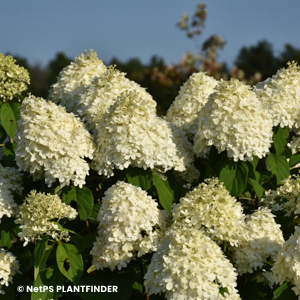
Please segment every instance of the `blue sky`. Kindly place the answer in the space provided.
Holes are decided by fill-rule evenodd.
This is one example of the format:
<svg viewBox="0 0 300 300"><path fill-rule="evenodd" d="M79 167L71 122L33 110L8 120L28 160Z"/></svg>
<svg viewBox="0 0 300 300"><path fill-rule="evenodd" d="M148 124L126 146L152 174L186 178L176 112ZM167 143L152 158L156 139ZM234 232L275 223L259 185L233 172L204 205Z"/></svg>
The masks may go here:
<svg viewBox="0 0 300 300"><path fill-rule="evenodd" d="M188 50L196 51L194 42L186 37L176 26L183 13L193 14L198 1L192 0L100 0L53 0L49 1L39 0L1 0L0 27L0 53L9 53L27 58L30 64L38 63L45 65L54 58L57 52L62 51L69 57L73 59L87 48L96 50L99 58L108 63L113 56L123 61L133 57L139 57L143 63L148 63L152 55L163 57L166 63L178 63L183 53ZM225 48L219 52L219 61L225 61L231 66L242 46L255 45L259 40L266 39L272 43L276 54L283 50L284 44L289 43L300 49L300 0L290 0L285 2L277 0L256 0L252 1L234 0L208 0L204 1L207 6L208 14L205 28L200 38L200 43L213 34L217 34L226 40Z"/></svg>

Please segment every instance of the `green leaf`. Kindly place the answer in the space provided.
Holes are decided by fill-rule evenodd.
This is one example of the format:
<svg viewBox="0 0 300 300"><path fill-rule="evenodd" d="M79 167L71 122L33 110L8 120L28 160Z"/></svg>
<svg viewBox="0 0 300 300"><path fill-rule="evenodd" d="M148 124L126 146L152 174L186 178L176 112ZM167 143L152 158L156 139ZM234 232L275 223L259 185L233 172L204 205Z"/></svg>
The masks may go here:
<svg viewBox="0 0 300 300"><path fill-rule="evenodd" d="M38 288L39 292L32 292L31 295L31 300L50 299L57 299L62 293L58 288L57 290L57 286L61 286L64 285L65 280L61 273L59 271L57 267L53 267L55 268L50 268L40 271L40 272L36 279L34 283L34 288ZM40 288L41 286L41 290L40 292Z"/></svg>
<svg viewBox="0 0 300 300"><path fill-rule="evenodd" d="M0 113L1 121L3 127L8 135L12 138L16 135L15 134L17 126L17 121L19 117L19 113L18 109L20 105L19 103L3 103L1 107Z"/></svg>
<svg viewBox="0 0 300 300"><path fill-rule="evenodd" d="M221 170L219 177L220 182L223 182L225 186L232 196L237 197L243 192L246 186L247 182L248 167L246 163L242 162L235 162L229 161Z"/></svg>
<svg viewBox="0 0 300 300"><path fill-rule="evenodd" d="M265 190L255 179L249 178L248 179L256 194L259 200L261 200L261 199L263 195Z"/></svg>
<svg viewBox="0 0 300 300"><path fill-rule="evenodd" d="M151 173L149 170L145 170L140 168L128 168L126 171L126 175L127 181L131 184L135 186L141 187L144 190L148 190L150 186L151 181Z"/></svg>
<svg viewBox="0 0 300 300"><path fill-rule="evenodd" d="M4 155L3 160L4 165L7 167L17 167L15 160L15 153L16 143L13 143L7 142L3 148Z"/></svg>
<svg viewBox="0 0 300 300"><path fill-rule="evenodd" d="M289 283L285 282L277 288L273 293L273 295L274 299L278 299L282 292L288 288L288 284Z"/></svg>
<svg viewBox="0 0 300 300"><path fill-rule="evenodd" d="M276 154L281 155L285 152L289 137L289 129L287 126L283 128L282 128L279 126L278 126L274 128L273 138L274 146L276 153Z"/></svg>
<svg viewBox="0 0 300 300"><path fill-rule="evenodd" d="M171 215L171 211L172 205L174 201L174 193L170 187L168 181L166 180L162 180L156 173L152 173L153 183L158 193L158 195L159 201L161 205L166 211L169 215L170 217Z"/></svg>
<svg viewBox="0 0 300 300"><path fill-rule="evenodd" d="M57 265L61 273L67 278L74 284L78 283L83 273L84 266L82 257L78 250L74 245L65 243L62 243L57 246L56 255L56 257Z"/></svg>
<svg viewBox="0 0 300 300"><path fill-rule="evenodd" d="M1 221L0 238L0 247L6 247L9 249L11 248L13 244L12 241L18 236L18 232L20 231L19 227L16 225L13 218L8 218L7 216L3 216Z"/></svg>
<svg viewBox="0 0 300 300"><path fill-rule="evenodd" d="M286 158L282 156L276 154L270 153L267 158L266 161L267 163L270 167L271 172L275 175L277 180L277 184L280 184L283 179L287 178L290 174L290 170L289 165Z"/></svg>
<svg viewBox="0 0 300 300"><path fill-rule="evenodd" d="M300 163L300 153L297 153L293 155L290 157L289 163L289 167L291 168Z"/></svg>
<svg viewBox="0 0 300 300"><path fill-rule="evenodd" d="M79 215L81 220L86 221L90 216L93 209L94 203L94 198L92 192L87 187L83 187L81 188L77 186L70 186L68 187L63 189L62 198L64 202L69 204L72 201L78 202L77 203Z"/></svg>
<svg viewBox="0 0 300 300"><path fill-rule="evenodd" d="M36 244L34 251L34 279L36 279L41 270L45 269L47 260L52 249L54 244L50 245L48 245L48 235L41 240L39 240Z"/></svg>
<svg viewBox="0 0 300 300"><path fill-rule="evenodd" d="M137 282L133 282L135 283L132 285L133 288L141 292L143 292L143 285L136 281Z"/></svg>

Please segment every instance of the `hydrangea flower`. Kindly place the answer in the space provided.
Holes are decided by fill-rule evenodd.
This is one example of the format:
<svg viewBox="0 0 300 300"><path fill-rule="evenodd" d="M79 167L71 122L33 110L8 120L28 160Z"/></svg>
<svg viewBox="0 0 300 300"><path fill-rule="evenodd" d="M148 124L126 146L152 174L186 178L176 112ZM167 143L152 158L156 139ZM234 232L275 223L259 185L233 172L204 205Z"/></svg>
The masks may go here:
<svg viewBox="0 0 300 300"><path fill-rule="evenodd" d="M51 221L55 220L57 223L60 219L67 218L71 220L75 219L78 213L74 208L62 202L58 195L54 195L42 193L38 193L33 189L25 199L23 204L19 206L19 212L14 223L20 224L21 231L17 235L24 241L24 247L30 242L41 239L42 235L46 234L50 236L55 240L64 240L69 241L69 233L65 230L60 230L59 225Z"/></svg>
<svg viewBox="0 0 300 300"><path fill-rule="evenodd" d="M271 116L267 113L262 104L257 98L254 92L247 86L236 79L232 79L228 81L221 80L215 88L215 92L209 96L209 99L205 105L200 111L198 128L194 140L194 151L198 156L207 157L211 146L215 146L219 153L226 150L228 157L234 158L234 161L243 160L241 161L253 160L253 156L264 157L269 151L271 145L273 133L272 130L272 121Z"/></svg>
<svg viewBox="0 0 300 300"><path fill-rule="evenodd" d="M112 176L114 168L122 170L131 166L147 169L148 168L152 169L156 168L163 172L174 168L175 170L182 171L186 170L182 156L183 146L179 151L175 143L175 139L170 128L165 120L159 117L154 113L152 104L142 98L138 92L123 92L109 108L98 125L96 137L97 148L91 166L95 170L101 175Z"/></svg>
<svg viewBox="0 0 300 300"><path fill-rule="evenodd" d="M95 131L95 129L98 125L104 113L105 113L109 106L113 104L115 99L125 91L135 91L145 100L149 101L149 105L152 106L154 114L156 111L156 103L148 92L135 82L125 77L126 73L121 72L111 65L102 75L95 77L89 87L79 95L79 99L73 111L80 116L89 130Z"/></svg>
<svg viewBox="0 0 300 300"><path fill-rule="evenodd" d="M268 208L260 208L259 209L247 217L243 235L240 236L240 239L237 247L233 246L229 246L230 251L232 251L232 258L234 262L234 265L237 269L239 274L247 273L251 273L258 268L262 268L264 264L269 256L274 257L280 250L284 242L283 235L279 225L275 221L274 216Z"/></svg>
<svg viewBox="0 0 300 300"><path fill-rule="evenodd" d="M30 83L30 79L28 71L24 68L15 64L16 60L10 55L5 56L0 52L0 97L5 101L12 100L14 96L20 94L27 89L27 85Z"/></svg>
<svg viewBox="0 0 300 300"><path fill-rule="evenodd" d="M163 240L158 246L157 250L153 255L152 259L147 272L144 277L144 285L149 294L155 293L156 294L165 293L165 299L174 300L226 299L240 299L236 287L237 273L230 261L227 259L219 246L202 232L193 228L172 228L168 230ZM224 298L220 291L221 288L227 288L228 292L224 292Z"/></svg>
<svg viewBox="0 0 300 300"><path fill-rule="evenodd" d="M20 273L19 270L19 263L15 255L14 255L10 252L2 248L0 248L0 294L4 295L5 293L2 289L3 286L8 286L13 281L13 277L16 273Z"/></svg>
<svg viewBox="0 0 300 300"><path fill-rule="evenodd" d="M179 203L173 207L173 212L174 225L186 228L192 228L201 229L212 239L218 242L227 241L232 245L236 245L240 238L240 235L243 234L244 218L243 209L240 202L237 202L235 198L230 195L228 191L224 186L216 177L212 179L206 179L204 183L199 184L198 186L181 198Z"/></svg>
<svg viewBox="0 0 300 300"><path fill-rule="evenodd" d="M100 75L106 71L106 67L101 60L97 57L97 53L91 49L89 55L86 50L81 54L75 58L75 62L71 62L71 64L63 69L60 73L57 79L57 82L51 86L49 93L48 99L52 101L57 104L64 106L68 112L72 112L76 113L74 110L75 105L79 102L80 93L84 92L91 83L94 78Z"/></svg>
<svg viewBox="0 0 300 300"><path fill-rule="evenodd" d="M0 164L0 223L3 216L6 215L9 217L15 215L16 211L17 205L14 201L14 197L13 193L22 194L23 189L22 184L22 179L20 174L17 169L9 167L4 167Z"/></svg>
<svg viewBox="0 0 300 300"><path fill-rule="evenodd" d="M157 204L147 193L140 188L124 182L119 181L106 191L97 218L99 222L98 235L91 252L93 259L93 265L98 269L109 268L113 270L117 267L119 270L126 267L130 260L135 259L136 254L139 257L145 254L156 250L157 245L162 238L168 224L168 217L166 212L158 209Z"/></svg>
<svg viewBox="0 0 300 300"><path fill-rule="evenodd" d="M190 137L194 136L197 130L198 126L198 116L200 109L204 106L207 101L210 94L214 92L214 88L217 84L217 80L212 77L207 75L203 72L196 72L198 73L193 73L180 89L179 93L170 107L167 112L167 118L171 123L180 128Z"/></svg>
<svg viewBox="0 0 300 300"><path fill-rule="evenodd" d="M291 128L300 128L300 123L299 119L300 111L300 67L294 62L289 62L286 68L279 69L276 74L262 82L257 83L255 87L255 92L258 98L263 104L272 116L273 126L279 125L283 127L287 126Z"/></svg>
<svg viewBox="0 0 300 300"><path fill-rule="evenodd" d="M282 181L282 185L275 190L265 191L265 198L261 199L262 204L267 207L273 211L283 211L286 213L285 216L290 216L294 213L296 214L300 214L300 176L298 173L297 175L293 175Z"/></svg>
<svg viewBox="0 0 300 300"><path fill-rule="evenodd" d="M286 281L291 282L294 286L292 289L296 295L300 295L300 227L295 225L295 231L285 243L284 243L282 248L274 259L275 261L271 270L272 270L276 283L282 284Z"/></svg>
<svg viewBox="0 0 300 300"><path fill-rule="evenodd" d="M58 179L61 186L69 185L71 180L76 185L81 187L85 182L85 178L89 171L88 163L84 159L84 157L93 158L94 146L92 138L88 131L84 127L80 120L71 113L67 113L64 108L49 101L48 102L41 98L30 96L23 101L21 108L20 119L18 122L18 129L16 134L17 146L15 151L16 155L16 162L20 169L31 173L34 179L40 179L44 177L46 182L49 186Z"/></svg>

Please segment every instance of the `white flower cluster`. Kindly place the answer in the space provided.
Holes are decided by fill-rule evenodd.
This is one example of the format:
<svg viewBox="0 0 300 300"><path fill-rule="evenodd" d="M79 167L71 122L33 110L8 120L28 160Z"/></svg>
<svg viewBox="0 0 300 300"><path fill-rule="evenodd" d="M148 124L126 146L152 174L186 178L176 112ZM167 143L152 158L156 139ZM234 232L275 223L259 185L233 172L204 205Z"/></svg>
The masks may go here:
<svg viewBox="0 0 300 300"><path fill-rule="evenodd" d="M5 101L12 100L14 96L20 94L27 89L27 85L30 83L30 79L28 71L24 68L15 64L16 60L10 55L5 56L0 52L0 97Z"/></svg>
<svg viewBox="0 0 300 300"><path fill-rule="evenodd" d="M197 73L193 73L187 81L181 87L178 95L170 107L167 112L167 118L171 123L180 128L190 137L194 136L197 130L198 126L198 116L200 109L204 106L207 101L210 94L214 92L214 88L218 82L212 77L207 75L203 72L199 72Z"/></svg>
<svg viewBox="0 0 300 300"><path fill-rule="evenodd" d="M59 197L60 196L42 193L38 193L33 189L25 199L25 202L19 206L19 213L16 217L15 223L20 224L21 233L20 231L18 235L24 242L25 247L28 243L28 242L40 239L42 235L46 234L50 236L55 240L69 240L69 233L65 230L61 230L58 224L54 223L53 220L58 222L60 219L67 218L71 220L75 219L78 213L74 208L62 202Z"/></svg>
<svg viewBox="0 0 300 300"><path fill-rule="evenodd" d="M275 190L270 190L265 192L266 197L261 200L262 204L264 205L273 211L284 211L286 216L289 216L294 213L296 214L300 214L300 175L299 174L290 176L286 179L282 181L282 185Z"/></svg>
<svg viewBox="0 0 300 300"><path fill-rule="evenodd" d="M240 202L237 202L235 198L230 195L228 191L224 186L216 177L212 179L207 179L197 187L180 199L180 203L173 207L173 213L174 225L186 228L192 228L201 229L212 239L218 242L227 241L232 245L236 245L244 231L244 218L243 209Z"/></svg>
<svg viewBox="0 0 300 300"><path fill-rule="evenodd" d="M0 223L3 216L6 215L9 217L15 215L16 211L17 205L14 201L14 197L13 193L22 194L23 189L22 185L22 181L21 174L14 168L8 167L4 167L0 164Z"/></svg>
<svg viewBox="0 0 300 300"><path fill-rule="evenodd" d="M83 157L93 158L94 146L92 138L88 131L84 127L80 120L71 113L67 113L63 107L55 104L50 101L48 102L41 98L30 96L23 101L21 108L20 119L18 122L18 128L16 136L17 146L15 151L16 155L16 162L20 169L31 173L35 179L40 179L44 177L46 182L49 186L58 179L61 186L69 185L71 180L76 185L81 187L85 182L85 178L89 173L89 166Z"/></svg>
<svg viewBox="0 0 300 300"><path fill-rule="evenodd" d="M269 256L274 257L281 248L284 242L282 231L280 229L280 225L275 222L274 218L275 216L266 208L260 208L246 218L246 224L243 235L240 236L240 240L237 247L233 246L229 246L229 248L232 252L232 257L239 274L247 273L247 272L251 273L258 268L261 268Z"/></svg>
<svg viewBox="0 0 300 300"><path fill-rule="evenodd" d="M255 88L255 92L258 98L263 104L272 116L274 126L280 125L281 127L300 128L300 123L299 119L300 111L300 67L294 62L289 62L287 68L279 69L276 74L262 82L258 83Z"/></svg>
<svg viewBox="0 0 300 300"><path fill-rule="evenodd" d="M169 229L163 241L158 245L158 249L153 256L147 272L144 277L145 279L144 284L149 294L165 293L166 299L173 300L185 300L228 299L240 299L236 287L237 274L234 268L228 259L227 259L219 246L202 232L193 228L181 228L178 227ZM223 295L219 292L222 288L227 290Z"/></svg>
<svg viewBox="0 0 300 300"><path fill-rule="evenodd" d="M95 77L91 84L79 95L79 99L73 111L81 117L86 125L88 130L92 130L94 132L98 125L102 117L110 105L112 105L117 97L121 95L122 92L127 91L132 91L134 90L139 93L140 97L149 101L149 105L151 105L155 114L156 110L156 103L150 94L146 92L146 90L133 81L132 81L125 77L126 74L119 71L112 66L110 66L102 75Z"/></svg>
<svg viewBox="0 0 300 300"><path fill-rule="evenodd" d="M197 131L194 140L194 151L199 156L206 157L211 147L214 145L219 152L226 150L228 157L232 157L235 161L241 160L245 161L253 159L253 156L264 157L269 151L271 145L273 133L272 130L272 121L271 116L267 113L262 104L257 98L254 92L247 86L236 79L232 79L228 81L221 80L215 88L215 92L209 96L209 100L199 112L199 122Z"/></svg>
<svg viewBox="0 0 300 300"><path fill-rule="evenodd" d="M62 70L59 75L56 83L52 85L49 94L48 99L55 103L60 104L65 107L68 112L74 112L74 108L78 101L81 93L85 91L95 77L99 76L106 71L106 67L102 61L97 57L97 53L91 49L89 55L86 50L82 54L75 58L75 62L73 62Z"/></svg>
<svg viewBox="0 0 300 300"><path fill-rule="evenodd" d="M135 254L139 257L145 254L156 250L158 244L163 237L168 224L168 217L166 212L158 209L157 204L147 193L140 188L124 182L119 181L105 192L105 196L102 200L102 204L98 214L97 220L99 221L98 236L91 252L93 259L93 265L98 269L102 269L107 267L113 270L117 267L119 270L127 265L131 260L135 259Z"/></svg>
<svg viewBox="0 0 300 300"><path fill-rule="evenodd" d="M295 231L285 243L284 243L282 248L275 258L275 262L272 268L273 275L277 283L281 284L286 281L289 281L295 286L292 288L296 295L299 295L298 299L300 299L300 227L295 225Z"/></svg>
<svg viewBox="0 0 300 300"><path fill-rule="evenodd" d="M121 95L109 108L98 125L96 139L97 146L91 167L101 175L112 176L114 167L121 170L129 167L130 165L146 169L148 168L152 169L156 168L164 172L173 168L179 171L187 170L182 159L182 155L177 148L172 131L165 120L159 117L154 113L152 104L148 100L144 100L139 93L133 91L121 93ZM180 151L185 150L182 146Z"/></svg>
<svg viewBox="0 0 300 300"><path fill-rule="evenodd" d="M19 263L15 255L14 255L10 252L0 247L0 294L5 294L5 293L1 288L4 286L8 286L13 281L13 277L16 273L20 273L19 270Z"/></svg>

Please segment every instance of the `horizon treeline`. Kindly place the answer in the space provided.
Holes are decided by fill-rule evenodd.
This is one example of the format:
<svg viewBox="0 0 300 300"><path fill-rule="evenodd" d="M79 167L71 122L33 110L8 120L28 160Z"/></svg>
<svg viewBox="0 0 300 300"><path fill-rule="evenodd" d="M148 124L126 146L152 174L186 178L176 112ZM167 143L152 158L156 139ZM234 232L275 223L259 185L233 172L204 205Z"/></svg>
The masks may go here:
<svg viewBox="0 0 300 300"><path fill-rule="evenodd" d="M158 114L163 116L177 95L182 84L195 72L204 71L217 79L223 78L227 79L235 77L248 83L254 84L274 75L281 68L286 67L287 62L294 61L300 64L300 49L297 48L290 44L286 44L281 52L276 55L274 51L271 43L266 40L261 40L255 45L241 48L234 62L234 68L228 69L226 62L222 62L217 72L210 72L198 64L190 64L187 59L183 59L176 65L167 65L161 57L153 55L149 61L149 63L143 64L139 58L131 58L124 62L115 57L108 62L103 62L107 65L115 65L117 69L126 73L128 78L135 81L146 88L156 101L158 105ZM28 92L38 97L47 98L48 92L51 85L55 83L58 75L62 69L71 63L75 59L69 57L63 52L57 52L54 58L45 66L41 66L40 64L30 65L26 58L16 55L13 56L17 64L26 68L29 72L31 80ZM5 55L11 55L9 52Z"/></svg>

